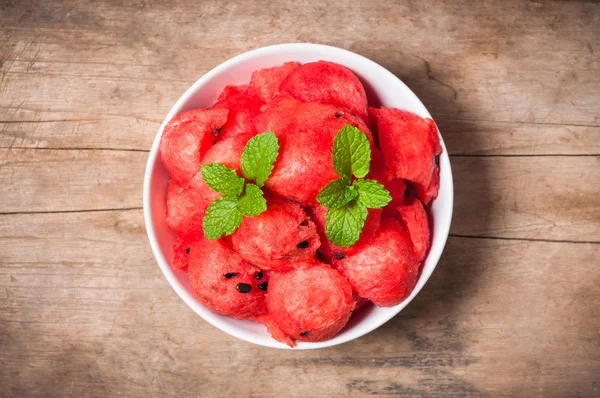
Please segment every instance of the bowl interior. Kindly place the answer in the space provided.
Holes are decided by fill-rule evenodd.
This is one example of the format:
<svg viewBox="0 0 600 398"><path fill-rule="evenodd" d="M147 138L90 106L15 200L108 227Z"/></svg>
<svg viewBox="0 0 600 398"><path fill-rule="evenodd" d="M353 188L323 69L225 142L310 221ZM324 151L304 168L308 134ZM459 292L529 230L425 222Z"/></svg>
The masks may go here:
<svg viewBox="0 0 600 398"><path fill-rule="evenodd" d="M430 117L429 112L415 95L395 76L379 65L363 57L348 51L332 47L312 44L285 44L262 48L238 56L220 65L205 75L184 93L168 114L159 131L153 145L147 165L144 188L144 207L146 226L152 249L166 278L186 304L210 323L233 336L259 345L281 348L289 348L272 339L263 325L254 322L237 320L212 313L194 298L185 272L174 272L170 266L174 236L167 226L165 220L165 204L164 199L169 177L161 162L158 148L161 134L165 124L175 115L185 110L212 105L225 85L247 84L253 70L280 65L291 60L300 63L324 60L335 62L344 66L356 73L365 86L371 104L403 109L424 117ZM344 330L331 340L318 343L298 343L296 349L318 348L339 344L361 336L373 330L390 319L409 303L422 288L432 273L440 257L449 232L453 199L452 175L448 156L442 140L443 153L440 157L440 191L430 210L433 221L432 248L423 266L421 275L413 292L405 301L394 307L381 308L370 305L356 313Z"/></svg>

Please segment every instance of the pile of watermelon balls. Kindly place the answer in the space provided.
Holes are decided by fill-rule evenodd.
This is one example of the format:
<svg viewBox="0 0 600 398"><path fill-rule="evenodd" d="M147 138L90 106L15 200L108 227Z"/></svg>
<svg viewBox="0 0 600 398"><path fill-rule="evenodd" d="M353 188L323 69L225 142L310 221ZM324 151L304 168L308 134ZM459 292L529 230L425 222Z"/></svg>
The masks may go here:
<svg viewBox="0 0 600 398"><path fill-rule="evenodd" d="M165 125L160 145L162 161L171 178L166 195L166 222L175 234L173 267L188 273L190 284L197 299L215 313L262 322L275 339L292 347L296 341L316 342L332 338L345 326L354 311L369 301L378 306L393 306L403 301L413 290L430 245L431 236L427 207L438 194L440 142L434 122L398 109L369 107L363 85L351 71L335 63L320 61L301 65L293 63L255 71L247 85L225 87L214 106L182 112Z"/></svg>

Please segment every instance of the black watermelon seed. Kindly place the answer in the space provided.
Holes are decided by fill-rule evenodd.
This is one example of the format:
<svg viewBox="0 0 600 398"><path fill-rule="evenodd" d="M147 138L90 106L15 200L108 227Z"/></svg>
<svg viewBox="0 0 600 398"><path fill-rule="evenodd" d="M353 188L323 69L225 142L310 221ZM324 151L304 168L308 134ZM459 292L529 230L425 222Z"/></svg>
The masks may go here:
<svg viewBox="0 0 600 398"><path fill-rule="evenodd" d="M249 284L243 283L239 283L236 287L237 291L241 293L247 293L251 291L251 287Z"/></svg>
<svg viewBox="0 0 600 398"><path fill-rule="evenodd" d="M208 107L204 109L207 110L207 111L212 109L209 107Z"/></svg>
<svg viewBox="0 0 600 398"><path fill-rule="evenodd" d="M303 241L298 244L297 243L297 248L303 249L309 247L309 242L307 241Z"/></svg>
<svg viewBox="0 0 600 398"><path fill-rule="evenodd" d="M308 220L305 220L301 222L300 225L301 226L308 226Z"/></svg>
<svg viewBox="0 0 600 398"><path fill-rule="evenodd" d="M237 274L237 272L231 272L224 274L224 278L226 279L230 279L236 276Z"/></svg>
<svg viewBox="0 0 600 398"><path fill-rule="evenodd" d="M343 114L342 112L339 112L335 114L334 117L336 118L340 118Z"/></svg>
<svg viewBox="0 0 600 398"><path fill-rule="evenodd" d="M263 278L263 272L261 271L257 271L259 272L255 273L254 278L257 280L259 280Z"/></svg>
<svg viewBox="0 0 600 398"><path fill-rule="evenodd" d="M335 258L339 260L343 259L345 256L345 254L343 253L337 252L339 253L335 253Z"/></svg>
<svg viewBox="0 0 600 398"><path fill-rule="evenodd" d="M190 248L188 248L190 247L186 248L185 252L186 250L186 254L189 254L190 252Z"/></svg>
<svg viewBox="0 0 600 398"><path fill-rule="evenodd" d="M435 156L434 161L436 165L439 165L440 159L440 157L439 156Z"/></svg>
<svg viewBox="0 0 600 398"><path fill-rule="evenodd" d="M306 336L308 332L306 331L302 331L301 333L300 331L300 336L302 337Z"/></svg>
<svg viewBox="0 0 600 398"><path fill-rule="evenodd" d="M258 287L260 290L267 291L268 285L268 281L267 283L266 281L258 285Z"/></svg>

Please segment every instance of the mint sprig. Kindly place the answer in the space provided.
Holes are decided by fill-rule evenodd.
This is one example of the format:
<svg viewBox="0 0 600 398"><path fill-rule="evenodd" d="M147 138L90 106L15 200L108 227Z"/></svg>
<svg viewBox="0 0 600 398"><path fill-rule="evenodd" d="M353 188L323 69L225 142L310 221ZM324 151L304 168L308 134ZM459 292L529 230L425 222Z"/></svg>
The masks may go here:
<svg viewBox="0 0 600 398"><path fill-rule="evenodd" d="M244 216L251 217L257 216L266 211L267 207L266 200L262 191L257 185L251 184L247 184L246 187L245 195L241 196L238 202L238 208Z"/></svg>
<svg viewBox="0 0 600 398"><path fill-rule="evenodd" d="M212 189L217 192L227 195L237 196L244 190L244 179L238 176L235 170L228 168L222 164L218 163L210 163L202 166L202 176L205 183Z"/></svg>
<svg viewBox="0 0 600 398"><path fill-rule="evenodd" d="M369 171L370 166L371 152L369 142L365 134L355 127L345 124L338 132L334 141L332 152L333 167L337 174L348 179L353 175L357 178L364 178Z"/></svg>
<svg viewBox="0 0 600 398"><path fill-rule="evenodd" d="M246 179L256 182L256 184L245 183L245 179L238 176L235 170L218 163L207 164L202 166L202 176L204 181L211 189L224 195L213 201L208 207L204 216L202 225L205 238L212 240L225 236L233 234L241 224L244 217L254 217L267 210L267 203L261 188L271 173L278 155L279 147L278 141L274 133L266 132L251 138L245 146L240 160L241 170Z"/></svg>
<svg viewBox="0 0 600 398"><path fill-rule="evenodd" d="M328 240L342 247L348 247L355 243L359 238L367 216L368 212L367 208L354 199L346 205L336 209L332 207L328 209L326 215L325 232Z"/></svg>
<svg viewBox="0 0 600 398"><path fill-rule="evenodd" d="M203 219L203 228L205 239L214 240L219 238L223 235L232 235L240 225L243 219L243 213L238 209L238 196L223 196L213 201L208 207Z"/></svg>
<svg viewBox="0 0 600 398"><path fill-rule="evenodd" d="M272 171L274 166L274 163L278 155L279 146L277 138L273 132L266 132L251 138L246 145L240 160L240 166L243 173L247 179L255 181L258 187L262 187Z"/></svg>
<svg viewBox="0 0 600 398"><path fill-rule="evenodd" d="M355 127L346 124L338 132L334 140L332 151L332 158L334 170L341 178L332 181L320 191L316 198L321 205L328 208L325 218L325 231L327 239L331 242L342 247L349 247L359 240L368 212L368 208L381 208L387 205L392 199L390 193L378 181L362 178L367 175L370 169L371 151L369 142L365 134ZM357 178L352 182L352 176Z"/></svg>

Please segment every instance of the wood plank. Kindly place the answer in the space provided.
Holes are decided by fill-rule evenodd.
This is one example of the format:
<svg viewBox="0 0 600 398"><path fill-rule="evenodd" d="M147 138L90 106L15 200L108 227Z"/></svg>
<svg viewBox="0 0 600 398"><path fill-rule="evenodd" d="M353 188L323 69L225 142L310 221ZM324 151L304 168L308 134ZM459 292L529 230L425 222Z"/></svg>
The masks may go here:
<svg viewBox="0 0 600 398"><path fill-rule="evenodd" d="M189 1L178 2L177 6L151 5L144 6L144 18L131 18L140 10L136 3L91 5L82 1L54 2L37 7L9 4L3 12L2 81L0 104L3 121L19 110L81 112L155 120L164 114L184 89L206 71L235 54L276 41L314 41L341 46L365 55L387 67L406 81L424 101L436 118L587 126L597 128L600 84L600 65L595 50L600 47L600 18L596 4L585 2L507 3L501 13L493 2L474 5L467 1L437 2L435 6L374 1L366 5L344 0L328 6L327 13L318 5L304 4L301 15L289 16L280 12L282 5L276 1L257 8L251 0L228 6L208 1L200 5ZM436 35L423 34L423 26L435 26ZM469 29L456 28L469 19ZM330 18L342 11L347 18ZM396 42L399 37L404 38L401 46Z"/></svg>
<svg viewBox="0 0 600 398"><path fill-rule="evenodd" d="M597 198L597 183L600 179L600 156L580 157L453 157L452 162L455 184L455 204L452 234L514 238L586 241L600 241L600 202ZM111 151L52 150L44 151L10 149L0 151L0 178L5 188L0 212L64 211L140 207L146 153Z"/></svg>
<svg viewBox="0 0 600 398"><path fill-rule="evenodd" d="M1 263L0 284L0 363L0 390L7 396L44 396L48 390L57 396L212 396L270 396L358 397L372 394L439 397L460 396L594 396L597 392L597 376L600 372L600 315L596 310L600 301L600 245L451 238L438 268L420 295L398 317L376 331L353 342L325 350L289 352L256 347L227 336L200 319L171 290L154 261L145 236L141 211L88 213L5 215L0 218Z"/></svg>
<svg viewBox="0 0 600 398"><path fill-rule="evenodd" d="M582 241L600 241L600 200L598 200L598 181L600 181L600 156L586 157L496 157L490 158L456 157L451 160L455 187L455 204L451 233L455 234L481 236L492 236L508 238L543 239Z"/></svg>
<svg viewBox="0 0 600 398"><path fill-rule="evenodd" d="M436 122L442 133L449 155L514 155L595 155L600 154L600 127L568 125L557 125L538 123L517 123L495 122L464 120L452 120L438 119Z"/></svg>
<svg viewBox="0 0 600 398"><path fill-rule="evenodd" d="M0 212L19 212L64 211L117 208L141 207L143 176L147 153L116 151L81 151L77 150L59 151L55 150L47 151L4 149L0 151L0 181L3 185L2 200L0 207Z"/></svg>
<svg viewBox="0 0 600 398"><path fill-rule="evenodd" d="M55 112L38 112L21 109L12 116L13 120L6 122L0 122L0 148L35 148L58 149L72 148L79 149L117 149L150 150L153 140L162 120L157 121L142 119L134 117L108 116L99 116L95 114L90 114Z"/></svg>

